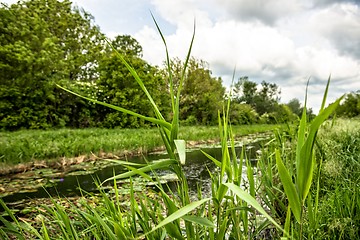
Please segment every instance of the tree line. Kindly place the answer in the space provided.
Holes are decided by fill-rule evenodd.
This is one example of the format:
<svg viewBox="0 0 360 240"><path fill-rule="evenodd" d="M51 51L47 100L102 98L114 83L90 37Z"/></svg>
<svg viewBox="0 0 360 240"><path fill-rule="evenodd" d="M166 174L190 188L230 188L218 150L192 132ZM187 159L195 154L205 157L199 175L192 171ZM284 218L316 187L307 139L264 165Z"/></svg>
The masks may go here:
<svg viewBox="0 0 360 240"><path fill-rule="evenodd" d="M86 11L73 5L69 0L32 0L19 2L10 6L1 3L0 10L0 129L6 130L29 129L44 129L58 127L82 128L87 127L129 127L133 128L151 126L149 123L128 115L108 109L76 97L56 87L56 83L87 96L132 110L144 115L152 116L153 113L146 98L136 82L117 56L115 51L120 52L136 70L165 116L170 119L169 87L166 66L153 66L142 59L142 47L134 38L128 35L117 36L108 44L104 35L96 24L93 17ZM263 81L260 85L251 81L246 77L242 77L234 84L232 96L231 117L233 124L271 123L293 120L301 113L301 104L296 98L287 104L280 104L280 89L276 84ZM229 97L220 77L214 77L206 62L191 57L182 93L180 118L184 124L217 124L218 111L222 109L224 101ZM171 71L175 79L180 76L183 63L176 58L171 60Z"/></svg>

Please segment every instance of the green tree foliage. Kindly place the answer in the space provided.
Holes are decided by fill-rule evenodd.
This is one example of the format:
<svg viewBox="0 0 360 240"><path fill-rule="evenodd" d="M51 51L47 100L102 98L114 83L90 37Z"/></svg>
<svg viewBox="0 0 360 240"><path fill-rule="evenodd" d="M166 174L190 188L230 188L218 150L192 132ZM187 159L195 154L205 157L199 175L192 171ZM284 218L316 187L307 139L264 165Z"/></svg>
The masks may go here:
<svg viewBox="0 0 360 240"><path fill-rule="evenodd" d="M142 48L138 42L133 37L126 35L118 36L111 42L112 47L117 50L110 49L99 63L100 79L96 82L99 89L98 99L105 102L125 108L146 116L154 116L151 106L147 98L131 74L126 67L121 61L116 52L117 51L123 55L128 63L135 68L139 76L142 80L155 101L160 107L160 111L167 112L169 109L162 103L166 101L166 85L160 74L158 69L152 66L142 59ZM123 128L128 127L135 128L151 124L135 117L116 111L101 106L97 106L97 110L98 121L102 123L104 127L113 127L118 126Z"/></svg>
<svg viewBox="0 0 360 240"><path fill-rule="evenodd" d="M263 123L281 123L295 120L294 111L295 111L299 110L295 108L300 108L300 103L294 100L289 106L279 103L280 99L280 94L281 92L278 86L274 83L269 83L263 80L260 85L249 80L250 79L246 76L241 78L234 84L233 93L233 104L231 116L235 119L239 119L233 123L243 124L247 124L259 121ZM251 110L255 110L256 116ZM291 107L294 106L294 110Z"/></svg>
<svg viewBox="0 0 360 240"><path fill-rule="evenodd" d="M181 95L180 104L180 119L186 124L196 124L209 125L217 123L218 115L218 110L222 109L225 90L222 84L221 78L213 77L205 61L191 58L188 64L188 68ZM174 80L175 89L177 90L179 77L181 73L183 65L179 59L172 59L171 63L171 67Z"/></svg>
<svg viewBox="0 0 360 240"><path fill-rule="evenodd" d="M259 120L259 116L253 107L248 104L234 102L234 103L231 104L230 109L230 120L232 124L239 125L247 125L257 123Z"/></svg>
<svg viewBox="0 0 360 240"><path fill-rule="evenodd" d="M254 108L259 115L261 115L275 111L275 109L280 99L280 94L281 92L278 86L274 83L270 83L263 81L260 86L256 83L249 80L247 76L242 77L235 83L233 91L234 91L234 95L233 100L238 103L244 103L248 104Z"/></svg>
<svg viewBox="0 0 360 240"><path fill-rule="evenodd" d="M47 128L53 126L66 126L70 120L69 115L74 112L71 108L77 103L66 94L54 87L55 82L66 81L92 81L96 76L96 61L101 53L103 36L99 33L99 29L94 25L92 16L83 10L71 6L71 2L67 0L62 1L50 0L33 0L29 1L21 1L10 6L1 5L0 10L0 128L4 129L35 128Z"/></svg>
<svg viewBox="0 0 360 240"><path fill-rule="evenodd" d="M294 98L290 100L286 105L292 112L300 118L301 118L303 111L304 107L302 106L300 102L297 98ZM310 121L315 118L315 114L313 112L312 108L307 107L306 112L307 110L307 115L308 121Z"/></svg>
<svg viewBox="0 0 360 240"><path fill-rule="evenodd" d="M285 104L275 104L272 112L263 114L260 119L260 122L265 123L280 123L291 122L297 119L298 119L295 113L293 113L291 109Z"/></svg>
<svg viewBox="0 0 360 240"><path fill-rule="evenodd" d="M355 117L360 115L360 90L356 91L358 92L353 92L346 95L345 100L341 103L339 107L337 108L336 113L338 116L350 118Z"/></svg>
<svg viewBox="0 0 360 240"><path fill-rule="evenodd" d="M303 109L299 100L300 99L294 98L292 99L286 104L291 111L298 116L301 117L303 110Z"/></svg>

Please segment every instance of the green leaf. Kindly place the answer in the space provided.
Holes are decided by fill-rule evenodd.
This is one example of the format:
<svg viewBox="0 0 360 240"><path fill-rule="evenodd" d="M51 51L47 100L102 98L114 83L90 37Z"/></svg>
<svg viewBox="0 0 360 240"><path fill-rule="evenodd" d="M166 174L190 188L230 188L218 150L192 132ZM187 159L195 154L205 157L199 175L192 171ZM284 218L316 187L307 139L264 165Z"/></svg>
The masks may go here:
<svg viewBox="0 0 360 240"><path fill-rule="evenodd" d="M180 163L183 165L185 165L186 159L186 144L185 140L183 140L175 139L174 142L176 146L177 151L179 156Z"/></svg>
<svg viewBox="0 0 360 240"><path fill-rule="evenodd" d="M192 215L186 215L181 218L187 221L195 223L201 225L211 228L215 228L215 224L213 222L206 218L202 217L200 217Z"/></svg>
<svg viewBox="0 0 360 240"><path fill-rule="evenodd" d="M151 117L147 117L145 116L126 109L110 104L86 97L79 94L71 91L57 84L56 85L56 86L74 95L82 98L95 103L105 106L124 113L134 116L161 126L170 130L171 128L171 124L167 122L166 121Z"/></svg>
<svg viewBox="0 0 360 240"><path fill-rule="evenodd" d="M246 202L254 208L265 217L279 229L279 230L284 231L280 225L270 216L256 200L248 193L243 190L238 186L232 183L224 183L224 185L228 187L233 193Z"/></svg>
<svg viewBox="0 0 360 240"><path fill-rule="evenodd" d="M318 116L312 121L308 135L303 147L302 148L300 154L300 158L301 160L298 167L297 172L298 172L297 179L297 183L301 200L304 201L309 191L312 181L314 165L313 147L314 147L317 132L321 125L335 110L339 104L343 97L342 96L318 114Z"/></svg>
<svg viewBox="0 0 360 240"><path fill-rule="evenodd" d="M287 211L285 223L284 228L285 232L289 234L290 230L291 216L291 209L290 204L287 209ZM284 237L286 237L285 234L284 232Z"/></svg>
<svg viewBox="0 0 360 240"><path fill-rule="evenodd" d="M164 160L153 163L141 168L137 169L137 171L129 171L122 174L117 175L113 177L106 179L103 183L116 179L118 179L127 178L132 176L138 174L138 172L146 172L153 171L153 170L166 168L173 164L177 164L176 160L172 159L167 159L169 160Z"/></svg>
<svg viewBox="0 0 360 240"><path fill-rule="evenodd" d="M221 162L216 159L207 153L202 150L200 150L207 158L214 162L215 165L220 168L221 166Z"/></svg>
<svg viewBox="0 0 360 240"><path fill-rule="evenodd" d="M299 196L296 190L294 183L293 183L290 175L283 163L281 159L280 153L278 149L276 149L276 163L279 173L280 178L290 205L292 211L297 221L300 223L301 219L301 206Z"/></svg>
<svg viewBox="0 0 360 240"><path fill-rule="evenodd" d="M175 212L169 216L167 217L154 228L149 232L148 232L139 238L142 238L160 228L182 217L192 211L198 207L211 199L212 198L206 198L195 202L193 202L179 209Z"/></svg>

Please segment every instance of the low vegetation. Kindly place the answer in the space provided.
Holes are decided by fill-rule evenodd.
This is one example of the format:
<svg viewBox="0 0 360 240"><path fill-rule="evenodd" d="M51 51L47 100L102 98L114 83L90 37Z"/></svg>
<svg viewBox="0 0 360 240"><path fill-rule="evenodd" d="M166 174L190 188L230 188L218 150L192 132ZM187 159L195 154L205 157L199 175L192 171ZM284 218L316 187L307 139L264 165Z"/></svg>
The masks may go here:
<svg viewBox="0 0 360 240"><path fill-rule="evenodd" d="M107 154L111 154L119 156L138 154L145 154L163 148L162 140L158 128L138 129L110 129L89 128L85 129L70 129L48 130L24 130L12 132L0 132L0 166L6 166L38 160L58 160L63 157L67 158L74 157L81 155L88 155L93 154L97 156L103 156ZM180 130L179 137L187 141L192 145L211 141L219 142L219 135L215 126L183 126ZM284 125L281 125L256 124L248 126L233 126L234 138L250 134L269 132Z"/></svg>

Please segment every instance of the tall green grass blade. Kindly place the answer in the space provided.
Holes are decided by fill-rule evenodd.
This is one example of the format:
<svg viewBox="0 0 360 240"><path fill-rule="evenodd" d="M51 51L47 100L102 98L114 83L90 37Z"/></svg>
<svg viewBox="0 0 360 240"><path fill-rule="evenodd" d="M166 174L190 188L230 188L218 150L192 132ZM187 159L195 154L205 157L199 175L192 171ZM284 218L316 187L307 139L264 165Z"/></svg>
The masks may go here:
<svg viewBox="0 0 360 240"><path fill-rule="evenodd" d="M217 240L221 240L226 239L226 232L228 228L229 221L228 217L224 217L226 218L221 219L221 221L219 221L220 225L219 223L219 228L217 229L217 233L216 238Z"/></svg>
<svg viewBox="0 0 360 240"><path fill-rule="evenodd" d="M331 73L328 78L327 84L326 87L323 98L320 110L319 112L323 112L322 111L325 107L326 102L327 98L328 92L329 87L331 78Z"/></svg>
<svg viewBox="0 0 360 240"><path fill-rule="evenodd" d="M286 219L285 220L284 229L285 233L284 233L283 237L287 237L285 236L290 233L291 216L291 209L290 204L287 209Z"/></svg>
<svg viewBox="0 0 360 240"><path fill-rule="evenodd" d="M170 94L171 100L171 104L173 112L175 112L175 100L173 80L171 67L169 54L167 45L166 41L158 24L155 18L152 13L153 12L150 12L153 20L160 35L162 40L165 47L166 53L166 57L167 71L169 75Z"/></svg>
<svg viewBox="0 0 360 240"><path fill-rule="evenodd" d="M108 43L113 49L122 62L126 67L132 75L140 87L147 97L152 106L153 109L158 119L165 121L165 120L162 115L152 97L146 88L143 82L139 76L138 75L135 69L125 60L124 56L117 51L111 44L108 40Z"/></svg>
<svg viewBox="0 0 360 240"><path fill-rule="evenodd" d="M208 219L207 218L191 215L186 215L181 218L185 220L186 221L187 221L201 225L207 227L211 228L215 228L215 224Z"/></svg>
<svg viewBox="0 0 360 240"><path fill-rule="evenodd" d="M255 185L253 169L247 157L246 158L247 172L247 176L249 184L250 190L250 195L255 198Z"/></svg>
<svg viewBox="0 0 360 240"><path fill-rule="evenodd" d="M148 232L142 236L140 238L144 237L162 227L176 220L181 218L198 207L211 199L212 198L206 198L195 202L193 202L179 209L175 212L169 216L167 217L149 232Z"/></svg>
<svg viewBox="0 0 360 240"><path fill-rule="evenodd" d="M221 166L221 162L216 159L212 156L202 150L200 150L209 160L213 161L216 166L220 168Z"/></svg>
<svg viewBox="0 0 360 240"><path fill-rule="evenodd" d="M5 226L7 228L6 231L11 233L18 237L19 240L26 239L22 236L24 235L20 224L19 222L12 211L8 208L2 199L0 197L0 204L5 211L12 220L14 222L10 222L0 215L0 222L2 222ZM0 228L1 230L1 226Z"/></svg>
<svg viewBox="0 0 360 240"><path fill-rule="evenodd" d="M301 200L304 201L310 189L311 184L312 180L314 166L313 149L318 129L319 129L321 124L333 113L339 104L343 97L343 95L333 103L326 108L312 121L308 135L305 143L301 150L300 155L301 160L298 169L297 183Z"/></svg>
<svg viewBox="0 0 360 240"><path fill-rule="evenodd" d="M178 86L175 105L173 115L172 128L170 140L172 141L177 138L179 126L179 110L181 94L186 74L186 72L191 53L195 36L195 24L194 22L194 26L192 38L190 44L186 58L183 67L180 80L179 86Z"/></svg>
<svg viewBox="0 0 360 240"><path fill-rule="evenodd" d="M114 180L115 179L121 179L130 177L135 175L139 172L147 172L155 170L160 169L168 168L169 166L177 163L177 161L172 159L167 159L169 160L165 160L159 161L138 169L137 170L136 172L134 171L125 172L125 173L117 175L113 177L106 179L103 183ZM127 166L126 164L125 166Z"/></svg>
<svg viewBox="0 0 360 240"><path fill-rule="evenodd" d="M56 85L56 86L74 95L82 98L87 100L110 108L127 114L132 115L139 118L153 123L161 126L170 130L171 128L171 124L167 122L166 121L151 117L147 117L145 116L126 109L110 104L86 97L79 94L71 91L57 84Z"/></svg>
<svg viewBox="0 0 360 240"><path fill-rule="evenodd" d="M299 174L299 169L301 158L301 151L302 147L304 144L305 140L305 136L307 124L307 90L309 83L310 78L309 80L308 78L305 95L305 101L303 109L302 118L301 116L298 132L298 136L296 150L296 171L297 177Z"/></svg>
<svg viewBox="0 0 360 240"><path fill-rule="evenodd" d="M297 221L300 223L301 219L301 205L298 193L297 192L295 186L289 173L283 163L281 159L280 153L278 149L276 149L276 163L281 181L283 186L292 211Z"/></svg>
<svg viewBox="0 0 360 240"><path fill-rule="evenodd" d="M246 202L254 208L272 223L276 227L280 230L283 231L284 231L280 225L267 213L261 205L257 202L255 198L254 198L248 193L243 190L238 186L232 183L224 183L224 185L228 187L232 192L244 201Z"/></svg>

